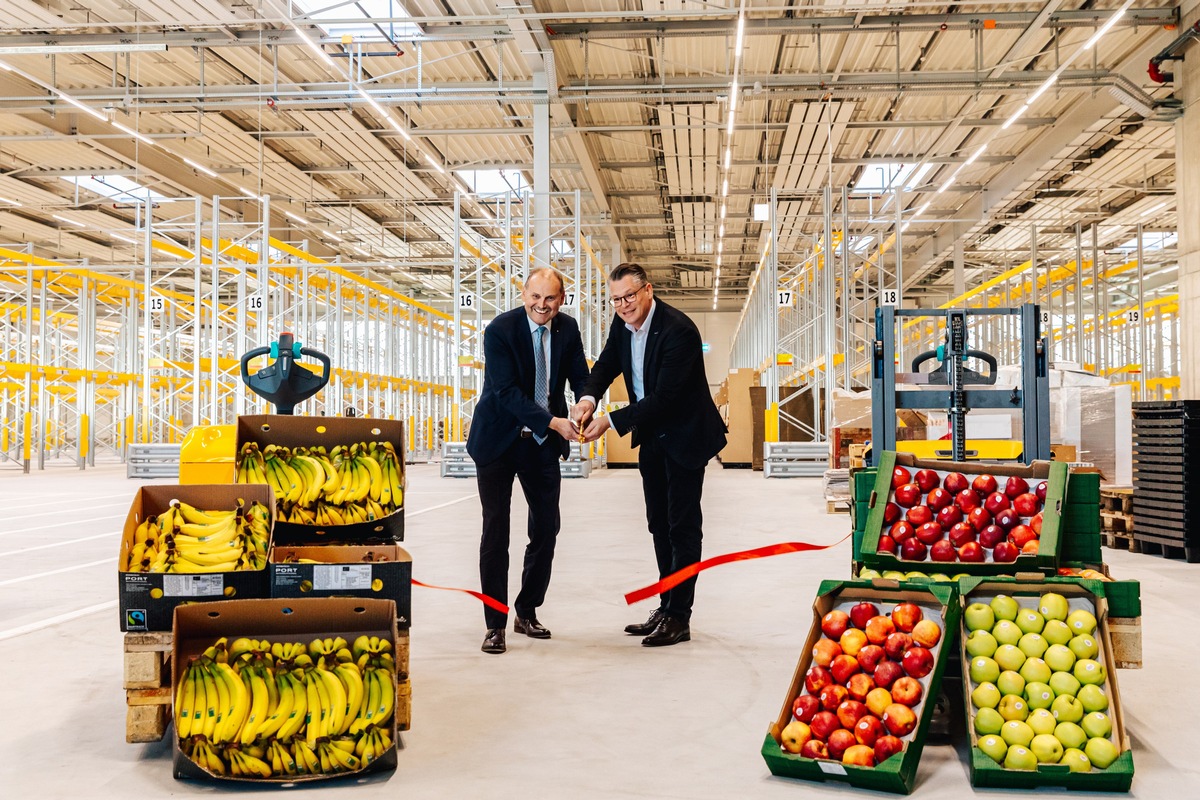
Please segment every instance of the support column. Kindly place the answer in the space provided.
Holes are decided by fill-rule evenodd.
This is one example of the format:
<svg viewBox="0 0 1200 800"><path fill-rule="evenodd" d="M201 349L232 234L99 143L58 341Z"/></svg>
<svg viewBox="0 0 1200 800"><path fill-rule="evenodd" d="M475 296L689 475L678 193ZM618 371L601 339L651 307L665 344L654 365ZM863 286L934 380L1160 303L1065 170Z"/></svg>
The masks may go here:
<svg viewBox="0 0 1200 800"><path fill-rule="evenodd" d="M550 237L551 195L550 168L550 108L547 92L547 76L544 71L533 74L533 85L536 97L533 105L533 191L534 226L533 235L533 267L545 267L551 264Z"/></svg>
<svg viewBox="0 0 1200 800"><path fill-rule="evenodd" d="M957 239L954 244L952 250L953 268L953 293L955 297L959 297L966 293L965 282L964 253L964 245L962 239Z"/></svg>
<svg viewBox="0 0 1200 800"><path fill-rule="evenodd" d="M1180 359L1179 363L1180 389L1178 399L1200 398L1200 371L1196 367L1200 354L1200 270L1200 228L1184 223L1200 205L1200 60L1197 56L1197 45L1193 42L1189 47L1193 59L1170 62L1176 77L1177 91L1186 112L1175 122L1176 172L1176 198L1177 214L1181 223L1178 227L1179 311ZM1181 31L1193 24L1200 15L1200 3L1188 0L1181 4Z"/></svg>

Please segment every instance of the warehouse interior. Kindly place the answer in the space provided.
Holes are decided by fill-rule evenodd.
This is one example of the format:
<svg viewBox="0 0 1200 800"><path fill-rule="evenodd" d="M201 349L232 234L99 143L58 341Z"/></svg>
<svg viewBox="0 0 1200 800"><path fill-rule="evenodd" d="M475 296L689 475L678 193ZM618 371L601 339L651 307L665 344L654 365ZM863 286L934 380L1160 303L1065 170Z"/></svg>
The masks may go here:
<svg viewBox="0 0 1200 800"><path fill-rule="evenodd" d="M1065 519L1053 568L1094 568L1141 591L1136 612L1109 607L1135 795L1200 788L1182 729L1161 709L1200 701L1186 675L1200 648L1187 642L1188 582L1200 538L1190 527L1189 418L1200 389L1189 300L1200 294L1200 233L1179 224L1200 186L1194 45L1200 31L1196 4L1129 0L836 0L359 0L355 1L7 0L0 9L0 503L0 638L15 648L0 670L14 720L2 740L4 784L51 797L213 792L211 782L172 777L172 738L129 744L130 689L112 579L123 522L142 486L233 482L233 435L242 446L249 419L281 410L245 378L297 343L297 360L329 359L321 390L296 405L297 419L355 417L403 424L404 538L413 580L476 590L481 506L465 443L485 381L484 330L496 315L520 305L524 276L543 265L557 268L588 359L600 355L614 315L606 276L623 261L643 265L658 299L687 313L701 335L707 379L730 440L704 476L705 557L797 541L825 548L721 566L700 577L692 642L648 653L620 629L649 611L622 595L656 580L635 451L613 430L594 444L574 445L563 464L562 534L544 617L552 642L512 636L503 659L479 653L480 603L461 594L412 587L411 730L400 729L395 769L342 782L342 791L669 797L840 795L877 785L779 777L763 749L807 639L820 582L891 569L860 546L882 536L871 493L887 454L1068 463L1067 508L1092 484L1086 550ZM970 724L956 687L922 751L914 791L934 797L995 791L975 781ZM951 390L958 355L995 396ZM69 740L83 769L63 770L50 755ZM619 380L605 400L609 411L629 402Z"/></svg>

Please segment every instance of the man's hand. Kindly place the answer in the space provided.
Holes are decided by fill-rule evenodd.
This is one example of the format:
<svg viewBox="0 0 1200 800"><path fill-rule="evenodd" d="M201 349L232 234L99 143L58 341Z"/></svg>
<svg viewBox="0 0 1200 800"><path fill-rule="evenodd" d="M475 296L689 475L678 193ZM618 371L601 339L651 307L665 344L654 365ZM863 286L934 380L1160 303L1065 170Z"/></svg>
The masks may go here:
<svg viewBox="0 0 1200 800"><path fill-rule="evenodd" d="M582 400L573 406L570 412L570 418L577 431L584 432L591 419L596 407L592 401L588 400Z"/></svg>
<svg viewBox="0 0 1200 800"><path fill-rule="evenodd" d="M577 438L576 430L569 419L561 417L554 417L549 425L549 429L561 436L564 440L571 441Z"/></svg>
<svg viewBox="0 0 1200 800"><path fill-rule="evenodd" d="M584 431L583 435L586 442L592 442L600 438L611 426L611 421L609 416L605 415L597 418L593 418Z"/></svg>

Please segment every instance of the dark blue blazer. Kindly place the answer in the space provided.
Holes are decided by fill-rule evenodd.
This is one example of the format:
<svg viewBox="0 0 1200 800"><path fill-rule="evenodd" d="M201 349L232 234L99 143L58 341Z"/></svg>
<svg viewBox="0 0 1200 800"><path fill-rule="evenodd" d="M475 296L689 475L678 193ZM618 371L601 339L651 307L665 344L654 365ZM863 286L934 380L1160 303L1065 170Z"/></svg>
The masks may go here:
<svg viewBox="0 0 1200 800"><path fill-rule="evenodd" d="M550 322L551 346L549 369L549 412L534 401L535 368L533 338L524 306L500 314L486 326L484 336L485 371L483 388L471 420L467 444L468 452L477 465L494 462L515 442L523 426L537 434L550 436L547 445L557 446L565 458L569 451L569 443L548 427L553 417L569 417L564 391L567 380L578 397L589 375L578 324L572 317L559 313Z"/></svg>
<svg viewBox="0 0 1200 800"><path fill-rule="evenodd" d="M651 438L675 461L687 468L701 468L726 445L726 429L710 393L703 362L702 339L694 323L682 312L656 298L657 305L651 320L644 360L644 399L633 403L632 335L619 315L614 317L605 346L593 367L584 395L601 398L618 374L623 374L631 404L610 414L613 428L620 434L632 433L631 442L634 447Z"/></svg>

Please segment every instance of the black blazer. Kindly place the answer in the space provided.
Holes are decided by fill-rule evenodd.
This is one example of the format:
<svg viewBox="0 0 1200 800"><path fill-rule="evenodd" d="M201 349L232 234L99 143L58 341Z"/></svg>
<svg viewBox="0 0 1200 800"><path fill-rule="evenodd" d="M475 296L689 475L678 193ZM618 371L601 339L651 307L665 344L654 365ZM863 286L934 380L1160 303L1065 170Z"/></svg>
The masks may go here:
<svg viewBox="0 0 1200 800"><path fill-rule="evenodd" d="M612 426L621 435L632 431L632 444L636 446L652 437L674 461L688 468L701 468L726 445L726 429L711 396L704 368L701 336L694 323L682 312L658 299L651 321L644 362L644 399L633 403L632 335L619 315L614 317L605 346L594 366L583 394L601 398L618 374L624 374L631 404L610 413Z"/></svg>
<svg viewBox="0 0 1200 800"><path fill-rule="evenodd" d="M517 439L523 426L537 434L550 436L564 457L569 453L569 443L548 427L553 417L569 417L564 390L567 380L578 397L588 377L588 369L578 324L572 317L560 313L551 320L549 327L551 333L549 411L540 407L534 400L535 362L532 336L524 306L500 314L485 327L484 340L485 367L483 388L472 418L466 448L476 464L488 464L499 458Z"/></svg>

